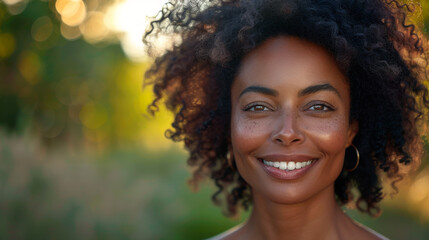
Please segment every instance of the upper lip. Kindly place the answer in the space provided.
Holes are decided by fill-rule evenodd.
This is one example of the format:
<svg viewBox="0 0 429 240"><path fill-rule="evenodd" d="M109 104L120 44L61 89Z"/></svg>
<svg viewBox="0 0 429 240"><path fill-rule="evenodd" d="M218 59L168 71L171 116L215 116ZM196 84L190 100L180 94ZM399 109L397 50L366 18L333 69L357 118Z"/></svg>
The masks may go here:
<svg viewBox="0 0 429 240"><path fill-rule="evenodd" d="M272 162L290 162L288 161L297 162L304 162L317 159L317 157L312 156L304 154L266 154L268 155L263 155L256 157L259 159L261 159Z"/></svg>

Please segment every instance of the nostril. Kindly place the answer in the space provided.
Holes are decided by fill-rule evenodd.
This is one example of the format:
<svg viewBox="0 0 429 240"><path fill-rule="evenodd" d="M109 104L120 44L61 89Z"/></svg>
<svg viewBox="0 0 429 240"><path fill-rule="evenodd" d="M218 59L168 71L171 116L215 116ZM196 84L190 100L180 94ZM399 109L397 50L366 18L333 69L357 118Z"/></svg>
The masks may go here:
<svg viewBox="0 0 429 240"><path fill-rule="evenodd" d="M288 145L294 143L298 143L302 141L302 139L298 137L291 139L284 138L278 137L277 137L273 139L274 142L278 144L284 145Z"/></svg>

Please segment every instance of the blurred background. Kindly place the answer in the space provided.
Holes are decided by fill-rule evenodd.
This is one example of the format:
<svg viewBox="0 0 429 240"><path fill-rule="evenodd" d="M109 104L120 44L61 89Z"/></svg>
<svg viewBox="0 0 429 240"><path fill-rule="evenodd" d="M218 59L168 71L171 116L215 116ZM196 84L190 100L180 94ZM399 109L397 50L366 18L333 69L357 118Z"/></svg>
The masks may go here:
<svg viewBox="0 0 429 240"><path fill-rule="evenodd" d="M143 89L143 74L152 61L145 54L142 38L149 16L155 16L165 0L0 0L0 239L200 239L209 237L243 221L248 213L244 212L235 218L227 219L222 214L222 210L211 203L210 197L214 189L210 182L203 183L198 192L192 192L186 183L190 176L190 170L186 168L186 154L181 145L164 139L164 133L173 117L163 109L154 118L147 115L146 108L152 97L151 89ZM418 173L401 183L400 193L393 198L387 197L382 206L383 215L376 220L352 210L347 210L355 219L393 239L429 239L429 161L426 157ZM429 0L424 0L415 12L412 20L426 33L429 25ZM429 149L428 140L424 137L426 153ZM161 38L158 42L161 49L166 41Z"/></svg>

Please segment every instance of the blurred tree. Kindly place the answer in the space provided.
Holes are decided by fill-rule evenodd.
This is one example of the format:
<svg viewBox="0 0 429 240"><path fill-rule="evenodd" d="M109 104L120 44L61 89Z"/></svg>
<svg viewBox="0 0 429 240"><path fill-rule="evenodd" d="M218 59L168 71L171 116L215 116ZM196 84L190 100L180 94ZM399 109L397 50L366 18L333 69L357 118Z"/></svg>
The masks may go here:
<svg viewBox="0 0 429 240"><path fill-rule="evenodd" d="M141 133L148 127L148 119L141 117L150 98L149 92L144 93L141 88L145 63L133 63L124 54L114 32L110 31L104 20L105 12L114 1L88 0L84 2L71 0L45 1L6 0L0 3L0 109L0 125L13 132L30 131L39 136L48 144L69 143L92 143L103 147L134 142L142 137ZM163 126L165 126L165 121L160 120Z"/></svg>

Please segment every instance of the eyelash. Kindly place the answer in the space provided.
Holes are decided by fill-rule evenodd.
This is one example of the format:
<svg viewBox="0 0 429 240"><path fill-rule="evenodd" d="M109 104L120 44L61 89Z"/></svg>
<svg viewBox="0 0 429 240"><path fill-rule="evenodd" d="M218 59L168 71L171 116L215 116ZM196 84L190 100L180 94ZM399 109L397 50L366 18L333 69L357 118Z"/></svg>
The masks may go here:
<svg viewBox="0 0 429 240"><path fill-rule="evenodd" d="M247 106L243 109L245 111L260 112L272 110L270 108L261 104L252 104ZM250 110L253 108L256 108L254 107L262 107L265 109L261 111Z"/></svg>
<svg viewBox="0 0 429 240"><path fill-rule="evenodd" d="M334 110L334 108L329 106L325 104L317 103L319 104L314 104L308 108L308 109L312 110L310 109L316 106L321 106L325 109L323 110L317 110L313 109L312 111L319 111L323 112L332 111Z"/></svg>
<svg viewBox="0 0 429 240"><path fill-rule="evenodd" d="M271 111L272 109L264 105L260 104L252 104L247 106L242 110L246 111L257 112ZM307 109L311 111L324 112L332 111L335 110L334 108L325 104L319 103L318 104L314 104L312 105L308 108ZM310 109L312 108L316 107L314 106L319 106L323 107L323 110ZM255 111L254 107L263 107L264 109L259 111ZM253 111L252 109L253 107Z"/></svg>

